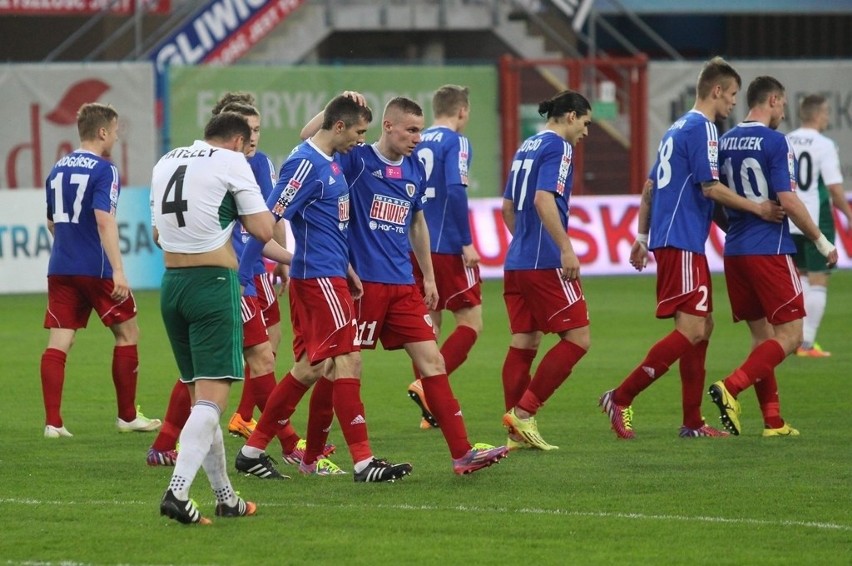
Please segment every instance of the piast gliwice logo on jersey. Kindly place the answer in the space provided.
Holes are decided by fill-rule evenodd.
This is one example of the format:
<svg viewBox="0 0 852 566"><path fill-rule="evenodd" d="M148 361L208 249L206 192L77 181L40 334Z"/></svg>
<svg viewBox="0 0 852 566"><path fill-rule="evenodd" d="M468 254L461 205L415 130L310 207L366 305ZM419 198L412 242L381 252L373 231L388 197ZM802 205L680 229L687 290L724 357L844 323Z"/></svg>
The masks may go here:
<svg viewBox="0 0 852 566"><path fill-rule="evenodd" d="M400 226L404 226L410 209L410 202L387 196L375 194L370 209L370 219L380 222L384 222Z"/></svg>

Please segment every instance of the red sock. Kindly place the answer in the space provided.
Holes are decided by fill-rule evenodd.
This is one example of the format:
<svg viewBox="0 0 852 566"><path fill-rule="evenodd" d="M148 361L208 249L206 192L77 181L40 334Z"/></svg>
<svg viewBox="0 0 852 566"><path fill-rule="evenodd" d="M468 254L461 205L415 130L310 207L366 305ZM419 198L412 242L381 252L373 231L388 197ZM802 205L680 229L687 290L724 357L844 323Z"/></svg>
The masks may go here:
<svg viewBox="0 0 852 566"><path fill-rule="evenodd" d="M742 365L724 380L725 387L732 396L736 398L740 392L752 385L759 379L765 379L786 357L786 353L776 340L770 338L754 348Z"/></svg>
<svg viewBox="0 0 852 566"><path fill-rule="evenodd" d="M440 429L448 445L452 458L459 458L469 451L471 446L468 440L465 424L459 404L452 391L447 374L441 374L422 378L421 382L425 393L430 402L430 410L440 424Z"/></svg>
<svg viewBox="0 0 852 566"><path fill-rule="evenodd" d="M62 393L65 375L66 353L60 350L52 348L47 348L42 355L40 366L40 371L44 405L46 418L44 424L59 428L64 425L60 414Z"/></svg>
<svg viewBox="0 0 852 566"><path fill-rule="evenodd" d="M333 406L344 437L347 444L354 464L372 457L372 453L369 442L364 408L360 395L361 381L356 378L338 378L333 383Z"/></svg>
<svg viewBox="0 0 852 566"><path fill-rule="evenodd" d="M765 427L770 428L780 428L784 426L785 422L780 413L780 402L776 377L773 369L768 376L756 381L754 385L755 391L762 413Z"/></svg>
<svg viewBox="0 0 852 566"><path fill-rule="evenodd" d="M275 388L266 403L265 409L261 415L254 432L246 443L249 446L265 450L271 440L276 434L289 420L299 402L309 388L294 378L289 372ZM285 421L282 425L280 421Z"/></svg>
<svg viewBox="0 0 852 566"><path fill-rule="evenodd" d="M273 372L257 377L251 377L251 391L253 404L262 412L266 405L267 401L276 385L275 376ZM254 411L249 411L250 416Z"/></svg>
<svg viewBox="0 0 852 566"><path fill-rule="evenodd" d="M294 451L298 443L301 438L289 420L282 428L278 430L276 435L280 442L282 449L282 453L286 455Z"/></svg>
<svg viewBox="0 0 852 566"><path fill-rule="evenodd" d="M322 454L332 425L334 416L333 393L333 383L323 376L314 385L310 400L306 438L306 448L304 462L311 463L316 461Z"/></svg>
<svg viewBox="0 0 852 566"><path fill-rule="evenodd" d="M543 357L526 391L518 403L518 407L528 412L532 415L536 414L541 405L549 399L560 385L565 381L578 361L586 354L586 350L574 343L567 340L559 340Z"/></svg>
<svg viewBox="0 0 852 566"><path fill-rule="evenodd" d="M617 405L626 406L631 405L634 398L651 384L656 379L666 373L672 364L693 347L690 341L679 331L673 330L672 332L653 345L640 365L635 368L614 392L613 400Z"/></svg>
<svg viewBox="0 0 852 566"><path fill-rule="evenodd" d="M136 345L114 346L112 365L112 376L116 392L119 418L127 422L135 420L136 416L136 408L135 404L138 369L138 354Z"/></svg>
<svg viewBox="0 0 852 566"><path fill-rule="evenodd" d="M684 353L680 358L679 364L681 380L683 416L683 426L692 429L697 429L703 426L704 422L701 413L701 404L705 391L704 387L706 375L705 364L708 341L703 339Z"/></svg>
<svg viewBox="0 0 852 566"><path fill-rule="evenodd" d="M253 411L255 403L255 397L253 391L254 379L252 378L249 366L246 363L244 370L244 378L242 386L242 390L240 400L236 411L244 421L248 422L252 420L253 416Z"/></svg>
<svg viewBox="0 0 852 566"><path fill-rule="evenodd" d="M531 379L531 368L538 350L530 349L522 349L509 347L502 369L502 378L504 397L504 403L507 411L514 407L520 400L522 396L529 386Z"/></svg>
<svg viewBox="0 0 852 566"><path fill-rule="evenodd" d="M441 353L444 358L446 371L447 375L451 375L466 359L477 339L477 332L471 327L464 325L459 325L444 342L440 349Z"/></svg>
<svg viewBox="0 0 852 566"><path fill-rule="evenodd" d="M178 379L172 389L169 402L163 422L162 426L157 437L152 445L155 450L164 451L175 449L180 433L188 418L191 410L191 401L188 386Z"/></svg>

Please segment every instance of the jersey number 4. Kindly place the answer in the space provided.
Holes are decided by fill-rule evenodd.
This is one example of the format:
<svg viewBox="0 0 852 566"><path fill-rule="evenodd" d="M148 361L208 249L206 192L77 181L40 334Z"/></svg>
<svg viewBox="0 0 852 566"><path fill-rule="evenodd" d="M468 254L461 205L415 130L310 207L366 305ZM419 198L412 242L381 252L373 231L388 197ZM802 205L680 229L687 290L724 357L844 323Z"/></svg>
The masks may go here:
<svg viewBox="0 0 852 566"><path fill-rule="evenodd" d="M183 213L188 210L188 201L184 199L182 193L185 174L187 166L182 164L175 171L169 181L161 203L161 210L163 214L175 214L177 218L178 227L185 227L186 223Z"/></svg>

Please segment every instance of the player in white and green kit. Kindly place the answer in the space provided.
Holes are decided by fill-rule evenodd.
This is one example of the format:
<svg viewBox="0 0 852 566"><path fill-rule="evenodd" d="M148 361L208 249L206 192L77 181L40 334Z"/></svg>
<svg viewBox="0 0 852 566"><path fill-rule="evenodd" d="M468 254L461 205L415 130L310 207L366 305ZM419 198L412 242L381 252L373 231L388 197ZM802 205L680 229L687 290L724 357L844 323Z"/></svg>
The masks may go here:
<svg viewBox="0 0 852 566"><path fill-rule="evenodd" d="M805 205L812 219L831 242L836 238L832 204L847 218L847 230L852 230L852 212L844 194L838 150L834 142L822 133L829 125L829 109L827 100L821 95L813 94L805 97L800 104L801 127L789 133L788 137L798 162L798 195ZM825 310L830 269L826 266L825 258L816 250L815 245L802 234L791 222L790 227L797 249L794 260L799 272L804 294L806 315L804 321L802 346L796 352L799 357L829 357L830 353L823 350L816 342L816 335Z"/></svg>
<svg viewBox="0 0 852 566"><path fill-rule="evenodd" d="M203 141L197 139L192 146L176 148L164 155L154 167L151 188L151 202L156 242L164 251L165 272L161 290L161 311L181 378L189 387L193 408L180 436L181 447L170 483L160 503L160 513L183 523L210 524L189 497L190 486L202 465L217 499L216 516L233 517L255 514L256 505L237 496L228 478L220 416L226 408L231 382L243 379L242 324L240 313L240 288L236 270L238 263L231 242L234 223L238 218L247 231L260 241L267 242L272 238L274 222L243 152L252 135L245 117L226 111L211 118L206 127Z"/></svg>

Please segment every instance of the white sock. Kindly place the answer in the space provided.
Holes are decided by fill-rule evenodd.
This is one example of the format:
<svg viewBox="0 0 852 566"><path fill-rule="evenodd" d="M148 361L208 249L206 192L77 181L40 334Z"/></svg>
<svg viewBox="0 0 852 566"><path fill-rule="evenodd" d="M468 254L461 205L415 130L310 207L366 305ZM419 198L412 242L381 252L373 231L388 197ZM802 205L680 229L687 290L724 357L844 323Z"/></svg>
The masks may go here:
<svg viewBox="0 0 852 566"><path fill-rule="evenodd" d="M819 285L811 285L805 297L805 303L806 315L803 322L803 347L808 348L812 347L816 340L817 332L824 314L827 298L827 287Z"/></svg>
<svg viewBox="0 0 852 566"><path fill-rule="evenodd" d="M810 288L810 284L809 279L807 274L799 276L804 297L807 298L807 295Z"/></svg>
<svg viewBox="0 0 852 566"><path fill-rule="evenodd" d="M362 471L367 468L367 467L371 462L375 458L371 457L368 459L362 460L354 464L354 472L359 473Z"/></svg>
<svg viewBox="0 0 852 566"><path fill-rule="evenodd" d="M254 447L248 445L244 445L240 451L243 455L249 458L258 458L265 452L262 449Z"/></svg>
<svg viewBox="0 0 852 566"><path fill-rule="evenodd" d="M218 501L232 507L236 505L238 500L227 474L227 468L225 450L221 426L217 426L214 435L210 450L202 463L202 465Z"/></svg>
<svg viewBox="0 0 852 566"><path fill-rule="evenodd" d="M193 407L180 436L180 449L175 468L169 487L179 499L184 500L189 499L189 490L199 469L210 451L215 433L219 426L220 412L214 403L206 401L198 401Z"/></svg>

